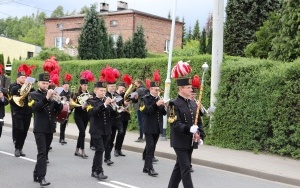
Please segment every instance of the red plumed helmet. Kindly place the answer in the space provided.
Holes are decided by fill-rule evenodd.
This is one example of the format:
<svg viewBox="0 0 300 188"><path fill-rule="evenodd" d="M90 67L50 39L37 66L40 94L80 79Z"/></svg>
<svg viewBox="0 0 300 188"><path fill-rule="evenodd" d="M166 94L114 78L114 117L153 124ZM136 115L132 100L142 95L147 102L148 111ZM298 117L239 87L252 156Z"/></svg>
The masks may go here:
<svg viewBox="0 0 300 188"><path fill-rule="evenodd" d="M59 65L55 58L53 57L50 58L46 60L45 61L43 65L43 67L44 71L49 73L50 75L51 73L51 72L55 71L55 74L56 72L59 76L60 69Z"/></svg>
<svg viewBox="0 0 300 188"><path fill-rule="evenodd" d="M184 77L188 75L191 71L192 70L189 64L188 63L188 62L179 61L176 65L172 68L171 77L177 79L179 77Z"/></svg>
<svg viewBox="0 0 300 188"><path fill-rule="evenodd" d="M64 75L64 80L69 81L73 80L72 79L72 75L67 73Z"/></svg>
<svg viewBox="0 0 300 188"><path fill-rule="evenodd" d="M118 72L116 68L115 71L112 67L108 66L105 67L107 68L102 69L100 73L100 75L104 77L104 78L108 84L112 84L116 83L117 77L115 76L120 76L119 70Z"/></svg>
<svg viewBox="0 0 300 188"><path fill-rule="evenodd" d="M128 74L124 74L122 78L122 81L128 86L132 84L132 82L133 78Z"/></svg>
<svg viewBox="0 0 300 188"><path fill-rule="evenodd" d="M146 86L149 90L151 81L150 79L146 79Z"/></svg>
<svg viewBox="0 0 300 188"><path fill-rule="evenodd" d="M59 86L59 75L54 73L50 73L50 82L51 80L50 85L54 85Z"/></svg>
<svg viewBox="0 0 300 188"><path fill-rule="evenodd" d="M201 83L200 79L198 75L195 75L192 80L192 86L193 88L200 89L200 85Z"/></svg>
<svg viewBox="0 0 300 188"><path fill-rule="evenodd" d="M80 73L81 80L82 79L87 79L89 83L90 82L94 82L95 80L93 73L89 70L86 70Z"/></svg>
<svg viewBox="0 0 300 188"><path fill-rule="evenodd" d="M153 81L156 82L160 82L161 81L159 71L157 70L155 70L153 74Z"/></svg>
<svg viewBox="0 0 300 188"><path fill-rule="evenodd" d="M21 64L18 68L18 70L16 71L21 72L25 72L25 74L27 77L31 75L32 71L33 68L34 70L34 66L33 65L29 66L25 64Z"/></svg>
<svg viewBox="0 0 300 188"><path fill-rule="evenodd" d="M4 65L0 64L0 75L4 74L3 73L3 66Z"/></svg>
<svg viewBox="0 0 300 188"><path fill-rule="evenodd" d="M112 70L116 79L120 77L120 75L119 71L115 68Z"/></svg>

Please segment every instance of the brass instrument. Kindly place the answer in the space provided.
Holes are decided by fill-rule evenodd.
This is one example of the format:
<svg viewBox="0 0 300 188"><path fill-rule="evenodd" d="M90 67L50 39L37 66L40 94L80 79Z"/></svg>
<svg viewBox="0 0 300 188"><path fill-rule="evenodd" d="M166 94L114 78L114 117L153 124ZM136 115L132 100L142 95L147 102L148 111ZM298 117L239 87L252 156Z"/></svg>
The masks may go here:
<svg viewBox="0 0 300 188"><path fill-rule="evenodd" d="M127 90L126 91L124 95L124 100L126 101L130 101L129 95L135 90L136 90L136 85L132 83L131 83Z"/></svg>
<svg viewBox="0 0 300 188"><path fill-rule="evenodd" d="M29 93L32 87L32 83L24 83L20 89L19 92L20 92L20 96L16 96L16 95L13 96L13 100L18 106L23 107L24 107L24 100Z"/></svg>
<svg viewBox="0 0 300 188"><path fill-rule="evenodd" d="M83 93L77 97L77 100L81 106L90 98L90 95L88 91L86 92L88 93Z"/></svg>
<svg viewBox="0 0 300 188"><path fill-rule="evenodd" d="M76 86L75 88L75 86L71 86L71 91L70 89L71 96L70 97L69 106L70 110L71 110L76 107L80 107L83 105L78 104L73 100L75 93Z"/></svg>
<svg viewBox="0 0 300 188"><path fill-rule="evenodd" d="M177 114L176 116L173 102L170 102L169 105L169 113L168 122L171 123L172 123L177 120Z"/></svg>

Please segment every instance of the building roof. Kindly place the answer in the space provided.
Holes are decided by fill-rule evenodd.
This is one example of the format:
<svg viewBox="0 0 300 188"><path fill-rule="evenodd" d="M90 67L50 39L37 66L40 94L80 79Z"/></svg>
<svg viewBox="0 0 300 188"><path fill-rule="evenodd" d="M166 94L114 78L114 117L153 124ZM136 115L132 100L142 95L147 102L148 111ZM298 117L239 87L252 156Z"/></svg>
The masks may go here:
<svg viewBox="0 0 300 188"><path fill-rule="evenodd" d="M144 12L132 9L124 9L126 10L109 11L102 12L98 12L99 17L100 16L113 15L130 14L138 14L154 18L168 21L172 21L172 20L159 16ZM54 18L47 18L44 20L56 20L67 19L78 18L82 18L86 15L84 14L78 14L76 15L66 16ZM180 21L175 21L178 23L184 24Z"/></svg>
<svg viewBox="0 0 300 188"><path fill-rule="evenodd" d="M1 35L0 34L0 39L2 37L3 38L10 39L8 40L13 40L18 42L23 43L30 45L32 45L38 47L42 47L34 44L33 44L21 41L14 39Z"/></svg>

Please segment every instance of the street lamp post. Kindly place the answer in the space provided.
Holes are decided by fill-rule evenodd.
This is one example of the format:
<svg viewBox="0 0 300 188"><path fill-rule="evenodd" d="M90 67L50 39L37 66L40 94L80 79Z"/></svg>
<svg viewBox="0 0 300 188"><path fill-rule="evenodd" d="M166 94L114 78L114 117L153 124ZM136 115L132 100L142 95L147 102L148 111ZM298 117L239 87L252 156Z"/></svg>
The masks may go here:
<svg viewBox="0 0 300 188"><path fill-rule="evenodd" d="M168 64L167 73L167 77L165 81L164 98L165 101L169 99L170 97L170 88L171 82L170 75L171 71L172 55L174 39L175 27L176 8L177 4L177 0L174 0L174 5L172 13L172 19L171 32L169 48ZM161 136L161 140L167 140L166 136L167 122L167 116L166 114L163 118L163 132Z"/></svg>

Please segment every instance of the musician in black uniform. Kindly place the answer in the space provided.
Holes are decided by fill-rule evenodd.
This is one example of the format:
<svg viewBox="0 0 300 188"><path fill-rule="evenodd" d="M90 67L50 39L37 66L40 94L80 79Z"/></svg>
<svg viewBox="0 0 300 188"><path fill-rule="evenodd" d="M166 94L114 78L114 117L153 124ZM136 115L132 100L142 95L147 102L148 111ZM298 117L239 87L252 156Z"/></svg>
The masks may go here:
<svg viewBox="0 0 300 188"><path fill-rule="evenodd" d="M122 123L121 114L120 113L116 113L114 119L114 120L112 123L112 133L105 148L104 162L108 165L110 166L111 165L115 162L111 161L111 152L113 148L116 135L117 131L119 132L117 133L123 134L123 127ZM107 82L107 91L105 95L113 100L113 101L117 99L114 98L122 97L116 92L116 80L112 81ZM120 101L116 104L119 106L121 106L122 105L122 101Z"/></svg>
<svg viewBox="0 0 300 188"><path fill-rule="evenodd" d="M68 102L70 101L70 97L71 93L69 90L69 87L70 81L72 78L73 77L69 74L65 74L65 75L63 83L63 90L60 94L61 97L65 97L67 99L65 99L66 101L64 102ZM60 136L59 143L60 143L63 145L68 143L65 141L65 131L68 121L69 116L71 112L70 112L68 116L64 121L60 123Z"/></svg>
<svg viewBox="0 0 300 188"><path fill-rule="evenodd" d="M176 163L171 176L169 183L168 188L177 188L181 180L182 180L184 188L192 188L194 187L192 182L190 168L190 157L193 146L193 135L196 140L203 139L205 136L201 121L198 121L197 126L193 126L195 120L195 116L197 109L197 104L193 101L190 100L192 89L192 79L188 78L181 78L177 80L178 92L178 96L174 100L170 101L169 106L169 119L172 118L173 120L170 125L170 139L171 145L174 149L177 157ZM200 133L200 136L197 132L197 129ZM171 114L174 113L174 115Z"/></svg>
<svg viewBox="0 0 300 188"><path fill-rule="evenodd" d="M98 81L95 85L95 89L94 91L96 96L94 98L87 101L88 103L87 110L90 116L90 133L93 140L94 145L96 149L93 161L92 172L91 176L96 178L100 180L108 178L104 175L102 166L103 160L103 153L108 140L111 134L112 130L112 122L116 114L115 101L111 105L112 99L109 97L105 97L106 89L106 82L102 81Z"/></svg>
<svg viewBox="0 0 300 188"><path fill-rule="evenodd" d="M90 95L88 91L88 80L85 78L81 78L80 81L80 85L78 91L75 96L76 98L75 100L77 104L79 104L83 106L75 107L74 114L74 116L75 122L78 128L79 132L76 148L74 155L77 156L84 158L82 159L87 159L88 157L85 152L85 133L89 120L89 116L86 110L86 105L80 104L78 100L77 101L77 97L82 96L88 96ZM79 153L79 148L82 151L80 152Z"/></svg>
<svg viewBox="0 0 300 188"><path fill-rule="evenodd" d="M126 133L127 128L129 120L130 120L130 114L128 110L130 103L131 102L125 101L124 97L125 91L125 84L126 83L122 82L118 84L118 88L116 92L123 98L121 106L123 109L120 113L122 126L122 132L118 131L118 133L116 139L114 155L117 157L120 156L125 156L125 155L122 151L122 147Z"/></svg>
<svg viewBox="0 0 300 188"><path fill-rule="evenodd" d="M13 103L11 90L13 86L14 87L16 85L17 85L19 78L20 77L17 77L15 82L14 82L9 85L8 92L9 98L8 98L10 106L11 111L12 125L12 138L15 145L16 138L15 140L15 131L16 133L15 128L13 114L13 107L14 107Z"/></svg>
<svg viewBox="0 0 300 188"><path fill-rule="evenodd" d="M51 184L48 182L45 179L47 168L47 157L50 145L52 141L53 137L53 133L55 132L56 122L56 113L58 113L62 110L63 106L60 102L52 99L53 95L58 95L54 94L52 89L48 90L50 74L48 73L40 73L39 76L39 80L38 85L39 89L30 93L29 95L30 99L29 104L32 108L34 113L34 127L33 132L35 137L38 153L37 157L37 161L34 169L33 176L35 182L39 182L41 186L46 186ZM58 96L54 97L58 99Z"/></svg>
<svg viewBox="0 0 300 188"><path fill-rule="evenodd" d="M11 93L13 97L11 104L13 107L13 122L15 134L15 156L18 157L22 156L26 156L23 152L22 150L27 136L27 133L29 129L32 116L32 110L28 105L28 96L29 92L34 91L34 90L31 83L25 83L26 77L29 76L22 68L22 67L27 65L21 65L18 70L18 83L14 86L11 89ZM26 87L26 92L22 91L24 93L21 97L21 89L24 83ZM18 101L14 101L19 97L23 98Z"/></svg>
<svg viewBox="0 0 300 188"><path fill-rule="evenodd" d="M6 98L3 92L3 88L1 86L0 88L0 137L1 139L2 132L2 128L4 124L4 119L3 121L5 114L5 106L8 105L8 101L7 96Z"/></svg>
<svg viewBox="0 0 300 188"><path fill-rule="evenodd" d="M163 116L166 115L165 103L164 102L159 96L160 90L159 85L160 87L160 81L154 79L154 81L152 81L151 80L149 89L150 93L147 95L143 97L143 101L144 105L142 105L140 109L143 114L144 119L143 122L143 131L145 135L146 143L146 150L145 161L143 171L144 173L148 173L151 176L156 176L159 174L154 170L153 166L152 161L153 163L154 154L156 146L159 136L163 131ZM145 82L148 83L150 82Z"/></svg>

